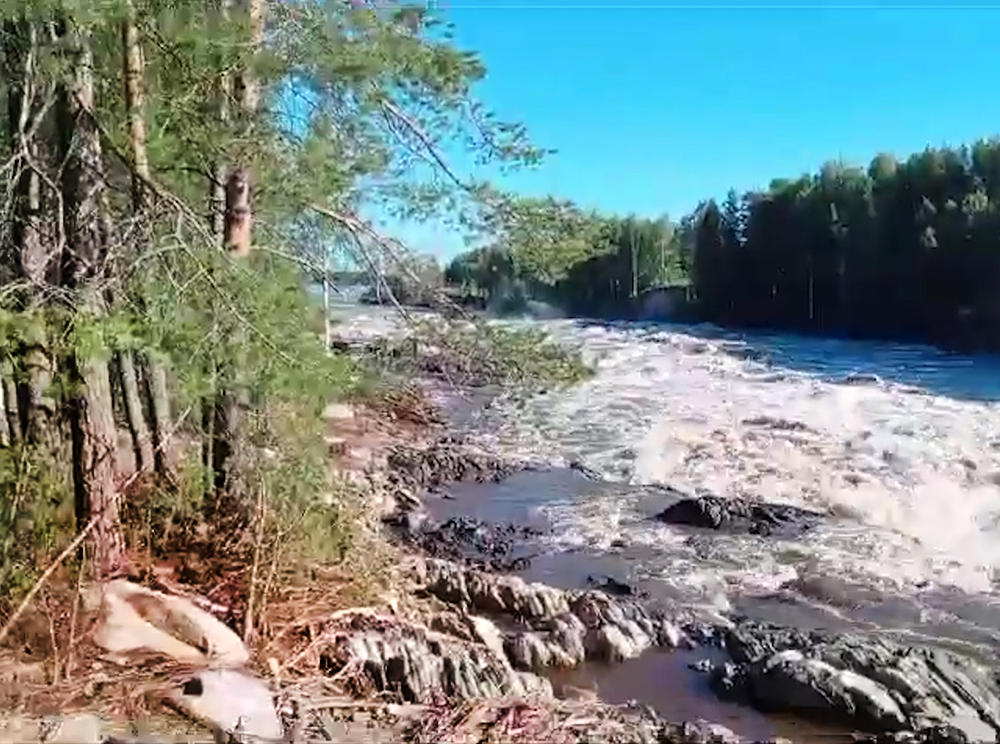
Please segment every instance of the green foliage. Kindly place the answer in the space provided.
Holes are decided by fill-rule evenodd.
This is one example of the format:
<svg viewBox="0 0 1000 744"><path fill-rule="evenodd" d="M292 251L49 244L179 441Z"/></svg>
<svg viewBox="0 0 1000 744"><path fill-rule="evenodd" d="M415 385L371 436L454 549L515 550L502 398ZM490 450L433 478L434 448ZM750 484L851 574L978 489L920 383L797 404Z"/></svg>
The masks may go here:
<svg viewBox="0 0 1000 744"><path fill-rule="evenodd" d="M721 204L709 199L674 225L668 219L590 218L553 200L525 200L518 229L498 230L499 243L458 256L444 273L448 283L466 293L489 297L494 308L504 305L495 299L526 296L553 302L573 314L628 317L638 308L637 299L649 288L690 283L696 317L724 324L778 328L856 336L912 339L968 348L1000 349L1000 241L1000 139L960 147L924 150L902 162L882 153L865 169L829 161L814 175L774 180L768 190L739 195L732 190Z"/></svg>
<svg viewBox="0 0 1000 744"><path fill-rule="evenodd" d="M63 469L48 461L37 452L24 447L0 448L0 609L11 609L33 585L44 568L46 560L54 551L63 548L72 538L75 521L72 487L59 477Z"/></svg>
<svg viewBox="0 0 1000 744"><path fill-rule="evenodd" d="M578 349L569 348L555 342L542 330L526 328L514 328L496 324L479 324L457 331L450 339L455 354L477 360L500 372L502 384L511 388L513 393L522 395L569 386L584 380L593 375L593 369L584 363Z"/></svg>
<svg viewBox="0 0 1000 744"><path fill-rule="evenodd" d="M548 390L571 385L593 375L593 370L585 364L579 350L556 343L539 329L511 327L482 321L471 322L421 319L413 322L405 339L379 341L366 359L374 368L388 371L411 379L416 374L434 374L453 384L499 387L514 397L525 397Z"/></svg>
<svg viewBox="0 0 1000 744"><path fill-rule="evenodd" d="M440 153L459 149L478 163L510 168L536 163L544 153L530 144L522 126L501 121L474 99L474 87L486 73L477 55L457 47L446 27L428 10L401 2L373 7L336 0L266 1L267 41L255 50L240 3L223 20L202 0L134 0L144 61L143 80L150 178L148 209L135 215L131 194L133 145L122 88L124 0L95 3L0 3L8 78L3 88L8 103L15 100L27 50L37 52L40 62L32 90L59 91L84 55L67 53L66 40L33 31L48 30L57 12L77 47L93 52L94 118L100 137L104 194L74 193L55 154L71 139L73 124L53 115L36 126L44 224L62 239L73 231L60 206L97 196L105 212L86 281L28 278L14 232L6 235L0 262L0 373L24 386L26 348L33 347L56 368L54 399L64 416L70 396L66 362L74 357L101 357L115 364L117 351L130 350L147 388L151 387L150 361L167 371L173 442L183 463L174 482L128 504L127 522L152 549L156 533L193 531L205 515L211 479L199 448L212 446L215 423L205 402L240 397L250 460L244 464L242 506L250 505L271 552L328 559L342 559L356 529L355 500L328 481L321 412L330 399L347 398L372 386L372 371L323 349L316 322L319 310L303 290L303 280L325 270L334 248L350 255L358 266L394 266L406 292L440 283L440 268L414 260L403 247L381 239L356 215L362 206L409 218L445 216L458 227L504 230L512 217L506 199L450 170ZM450 340L468 365L480 353L498 380L528 385L563 383L582 373L567 355L535 338L482 330ZM253 252L246 261L233 261L221 251L204 213L211 181L221 164L245 167L253 183ZM29 511L54 502L42 485L32 485L10 511L13 526L27 508L42 534L62 524ZM250 71L263 92L259 111L242 111L236 94L223 95L222 76L233 80ZM0 118L0 140L10 152L16 122ZM13 469L9 483L34 483L35 471ZM569 232L552 222L553 241L565 241ZM46 112L47 102L38 99L28 109Z"/></svg>
<svg viewBox="0 0 1000 744"><path fill-rule="evenodd" d="M634 307L637 296L651 287L687 281L691 236L690 232L675 227L668 219L646 220L630 217L622 219L586 214L568 203L550 200L524 200L518 204L517 219L497 244L473 250L457 257L446 270L445 277L450 284L469 294L485 294L494 310L523 310L525 298L533 297L553 303L570 312L591 315L628 314Z"/></svg>
<svg viewBox="0 0 1000 744"><path fill-rule="evenodd" d="M837 162L826 163L816 174L792 180L776 180L767 191L731 197L721 206L709 201L698 213L693 280L703 318L723 323L853 335L915 339L974 348L996 348L1000 330L1000 308L996 301L1000 278L1000 139L958 148L927 149L900 163L887 154L875 157L866 171Z"/></svg>

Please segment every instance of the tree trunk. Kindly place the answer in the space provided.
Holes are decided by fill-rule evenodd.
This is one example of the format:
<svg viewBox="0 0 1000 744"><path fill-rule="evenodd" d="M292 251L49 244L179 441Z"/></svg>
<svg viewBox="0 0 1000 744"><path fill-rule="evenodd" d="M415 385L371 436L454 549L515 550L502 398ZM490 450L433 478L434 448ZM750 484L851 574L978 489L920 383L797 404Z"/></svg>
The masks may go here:
<svg viewBox="0 0 1000 744"><path fill-rule="evenodd" d="M324 265L323 288L324 328L324 344L327 355L332 355L332 345L333 329L330 308L330 282L329 278L331 270L331 259L329 247L324 247Z"/></svg>
<svg viewBox="0 0 1000 744"><path fill-rule="evenodd" d="M241 167L231 169L225 183L225 205L224 244L232 257L243 258L249 255L252 236L252 206L251 179L248 171Z"/></svg>
<svg viewBox="0 0 1000 744"><path fill-rule="evenodd" d="M15 444L21 439L21 427L18 406L16 386L12 374L8 373L0 377L0 387L2 387L3 409L0 413L6 421L10 444Z"/></svg>
<svg viewBox="0 0 1000 744"><path fill-rule="evenodd" d="M131 149L133 160L132 194L133 212L139 223L139 236L136 242L136 252L142 254L149 246L148 183L151 176L146 144L144 72L145 68L143 50L135 20L136 10L132 0L126 0L125 9L126 16L122 26L124 94L128 117ZM160 474L169 477L173 470L172 451L169 446L170 419L166 372L162 363L145 355L138 354L135 361L146 370L143 380L143 392L148 406L151 427L147 427L136 385L136 398L129 403L130 394L126 391L126 402L128 410L135 451L143 453L142 465L136 464L143 469L155 468ZM132 426L132 407L137 404L135 426ZM133 374L128 383L133 383L139 378ZM123 369L133 361L125 361L123 353ZM146 441L150 444L146 453Z"/></svg>
<svg viewBox="0 0 1000 744"><path fill-rule="evenodd" d="M6 381L4 376L0 376L0 447L10 447L12 444L12 438L8 419L5 414L6 410Z"/></svg>
<svg viewBox="0 0 1000 744"><path fill-rule="evenodd" d="M62 136L62 154L65 164L61 184L65 208L68 266L67 283L77 291L77 322L100 322L105 316L105 291L110 272L102 215L104 187L100 135L92 113L94 101L93 58L88 34L64 19L60 24L68 63L68 81L60 86L58 103ZM112 392L107 360L100 352L85 354L78 348L67 361L74 384L71 401L71 422L73 445L73 470L78 523L81 527L94 519L97 523L90 533L95 577L101 579L116 575L126 568L127 562L119 520L119 495L116 487L114 466L117 434L114 420Z"/></svg>
<svg viewBox="0 0 1000 744"><path fill-rule="evenodd" d="M234 257L246 257L251 249L253 213L252 209L253 179L249 167L241 163L231 169L225 183L225 202L224 245ZM249 31L248 47L250 51L234 80L234 95L238 102L246 141L250 141L259 104L260 84L252 68L253 56L262 45L264 24L264 0L243 0Z"/></svg>
<svg viewBox="0 0 1000 744"><path fill-rule="evenodd" d="M210 225L220 245L224 245L227 166L225 158L221 157L214 167L209 186ZM229 98L231 93L231 80L227 70L227 61L220 55L216 62L218 71L216 93L216 111L220 125L224 127L228 125L230 114ZM214 31L217 35L224 30L229 20L231 0L216 0L217 4L213 19L216 27Z"/></svg>
<svg viewBox="0 0 1000 744"><path fill-rule="evenodd" d="M145 393L148 400L153 427L152 431L154 448L154 459L156 470L161 475L171 477L175 470L176 460L170 441L172 430L166 368L163 363L151 359L147 366L148 374L144 376Z"/></svg>
<svg viewBox="0 0 1000 744"><path fill-rule="evenodd" d="M216 491L238 497L243 489L240 480L242 469L249 464L246 451L247 415L250 407L249 390L241 378L244 374L243 365L237 361L219 375L225 387L217 396L214 408L214 437L212 458ZM244 162L239 162L229 169L225 184L225 207L222 242L232 258L239 259L249 255L252 241L252 179L250 167ZM252 68L255 54L263 42L264 0L243 0L241 11L245 14L249 29L248 52L233 80L233 93L239 105L238 113L244 141L251 142L260 96L260 86ZM243 331L240 327L233 346L240 349ZM246 153L241 151L238 158L245 161Z"/></svg>
<svg viewBox="0 0 1000 744"><path fill-rule="evenodd" d="M220 435L217 431L216 420L221 395L218 384L219 372L218 366L206 365L205 373L212 381L212 393L201 401L202 437L202 463L206 470L212 474L215 491L221 490L217 484L224 480L223 474L216 470L217 459L216 442ZM225 244L225 210L227 165L224 157L220 155L209 180L209 218L212 234L220 247ZM215 96L216 113L220 126L224 128L228 126L230 115L229 97L231 92L231 80L227 72L228 62L220 53L215 60L217 72ZM216 4L210 17L213 24L212 33L217 37L225 31L228 23L231 0L215 0ZM218 332L217 320L213 316L211 332L214 339Z"/></svg>
<svg viewBox="0 0 1000 744"><path fill-rule="evenodd" d="M21 387L18 399L20 417L25 439L31 444L51 453L56 445L57 434L54 430L56 410L56 402L51 393L55 367L54 362L48 350L48 335L44 322L39 318L32 318L25 330L25 339L21 352L25 373L25 382Z"/></svg>
<svg viewBox="0 0 1000 744"><path fill-rule="evenodd" d="M8 89L8 121L15 174L11 231L11 253L5 262L12 278L24 281L26 288L13 297L20 309L29 311L43 304L45 284L51 279L58 280L57 262L41 228L42 193L38 175L28 162L40 163L42 159L38 139L30 134L41 111L39 86L37 25L24 19L6 21L3 25L3 52ZM24 372L23 379L5 395L11 410L18 411L18 423L8 422L12 437L21 432L29 443L49 449L57 435L53 428L55 405L49 394L54 369L48 345L48 336L43 320L29 317L23 345L19 352Z"/></svg>
<svg viewBox="0 0 1000 744"><path fill-rule="evenodd" d="M134 359L132 350L122 350L118 355L123 396L127 421L132 440L135 459L135 467L137 471L151 472L155 464L151 436L146 423Z"/></svg>

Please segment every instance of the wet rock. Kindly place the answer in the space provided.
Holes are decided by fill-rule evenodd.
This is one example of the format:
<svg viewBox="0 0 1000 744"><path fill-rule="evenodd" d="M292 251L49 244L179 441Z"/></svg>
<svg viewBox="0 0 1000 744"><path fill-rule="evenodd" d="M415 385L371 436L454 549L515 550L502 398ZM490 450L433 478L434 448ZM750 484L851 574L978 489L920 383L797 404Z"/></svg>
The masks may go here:
<svg viewBox="0 0 1000 744"><path fill-rule="evenodd" d="M572 460L566 465L570 470L578 472L584 477L590 480L599 482L604 480L602 473L595 469L588 466L580 460Z"/></svg>
<svg viewBox="0 0 1000 744"><path fill-rule="evenodd" d="M515 571L524 569L530 560L527 556L513 556L517 544L539 534L536 530L511 524L492 524L467 516L452 517L442 523L435 522L424 512L399 512L384 519L401 541L428 556L459 562L469 566L491 571Z"/></svg>
<svg viewBox="0 0 1000 744"><path fill-rule="evenodd" d="M724 498L712 495L682 498L657 515L655 519L668 524L681 525L730 532L748 533L758 535L796 535L806 531L817 525L824 518L822 514L788 505L749 501L735 498Z"/></svg>
<svg viewBox="0 0 1000 744"><path fill-rule="evenodd" d="M612 577L607 576L600 578L588 575L587 582L588 587L601 591L609 595L619 597L647 597L648 593L639 591L629 583L620 581Z"/></svg>
<svg viewBox="0 0 1000 744"><path fill-rule="evenodd" d="M778 431L815 433L815 430L802 422L764 415L741 420L741 423L746 426L766 428Z"/></svg>
<svg viewBox="0 0 1000 744"><path fill-rule="evenodd" d="M871 730L899 730L906 727L906 717L897 701L884 686L851 670L834 666L820 659L807 658L800 650L788 649L769 656L752 665L747 674L752 697L761 706L770 709L791 709L801 712L822 715L831 709L848 712L865 728Z"/></svg>
<svg viewBox="0 0 1000 744"><path fill-rule="evenodd" d="M408 483L416 485L423 489L437 488L447 483L460 482L498 482L520 469L520 466L486 451L445 438L424 447L396 445L387 455L387 464L391 471Z"/></svg>
<svg viewBox="0 0 1000 744"><path fill-rule="evenodd" d="M955 729L971 740L994 740L1000 730L1000 689L990 672L973 661L939 649L915 649L869 635L806 633L747 621L725 632L725 644L732 661L714 669L712 679L714 688L721 696L739 699L763 710L785 711L838 719L869 732L925 732L927 736L953 736Z"/></svg>
<svg viewBox="0 0 1000 744"><path fill-rule="evenodd" d="M528 583L516 576L483 572L442 560L428 559L419 562L415 573L419 583L426 591L441 600L469 611L479 612L497 618L504 630L504 649L515 668L539 672L548 667L573 667L586 660L619 661L635 657L652 646L677 647L685 637L682 629L661 614L648 611L635 601L619 598L594 590L564 591L538 583Z"/></svg>
<svg viewBox="0 0 1000 744"><path fill-rule="evenodd" d="M430 703L443 694L451 700L469 700L487 697L536 695L551 697L551 685L544 679L513 669L500 644L500 632L484 617L468 623L476 641L464 640L397 617L373 616L359 612L342 617L326 631L330 640L323 652L324 666L334 673L360 670L352 679L356 692L362 694L373 690L391 694L408 703Z"/></svg>

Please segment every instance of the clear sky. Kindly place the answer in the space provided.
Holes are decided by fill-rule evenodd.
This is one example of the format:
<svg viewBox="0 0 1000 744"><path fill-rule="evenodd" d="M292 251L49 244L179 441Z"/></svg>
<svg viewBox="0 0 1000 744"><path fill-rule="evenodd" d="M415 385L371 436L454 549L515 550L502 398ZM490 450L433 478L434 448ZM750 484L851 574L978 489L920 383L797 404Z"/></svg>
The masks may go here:
<svg viewBox="0 0 1000 744"><path fill-rule="evenodd" d="M837 158L865 164L880 150L903 156L929 145L956 144L1000 133L1000 6L885 4L700 4L578 1L438 0L442 14L454 23L458 45L479 52L489 72L477 96L503 118L525 122L536 144L559 150L538 169L500 182L506 187L534 195L551 194L609 212L680 217L704 198L766 186L772 178L794 176ZM391 228L414 247L447 258L464 248L457 236L433 225Z"/></svg>

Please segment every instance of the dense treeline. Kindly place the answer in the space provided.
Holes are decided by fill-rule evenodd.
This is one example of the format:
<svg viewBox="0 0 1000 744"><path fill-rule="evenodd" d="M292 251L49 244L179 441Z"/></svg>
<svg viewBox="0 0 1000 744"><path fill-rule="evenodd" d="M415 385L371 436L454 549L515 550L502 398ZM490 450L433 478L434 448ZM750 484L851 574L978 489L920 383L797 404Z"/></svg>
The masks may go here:
<svg viewBox="0 0 1000 744"><path fill-rule="evenodd" d="M722 206L709 202L701 208L691 272L702 317L717 322L859 336L917 339L950 345L994 348L1000 336L1000 141L982 141L970 147L929 149L902 162L881 154L865 170L829 162L817 174L790 181L775 181L766 192L729 197Z"/></svg>
<svg viewBox="0 0 1000 744"><path fill-rule="evenodd" d="M774 181L766 191L729 195L721 204L709 199L679 222L611 218L575 212L574 238L586 242L585 250L551 241L545 226L531 235L531 219L524 220L522 234L502 234L497 243L459 257L446 272L448 280L489 296L529 296L554 301L573 314L628 317L638 310L636 298L652 287L690 281L694 316L721 324L856 336L923 340L951 346L990 348L1000 347L1000 141L990 140L959 148L928 149L901 162L889 155L877 155L866 169L830 161L815 174Z"/></svg>
<svg viewBox="0 0 1000 744"><path fill-rule="evenodd" d="M641 295L651 287L686 282L695 234L693 218L676 225L668 219L610 218L549 201L522 200L513 223L516 227L505 232L499 241L458 256L445 270L445 281L471 295L482 296L492 309L520 312L528 299L542 300L575 314L594 316L616 316L629 313Z"/></svg>

